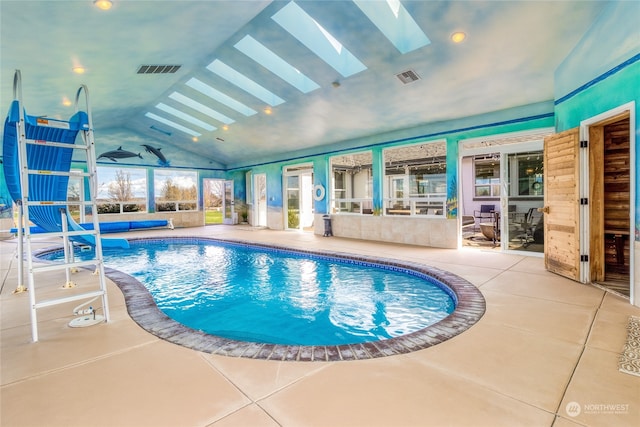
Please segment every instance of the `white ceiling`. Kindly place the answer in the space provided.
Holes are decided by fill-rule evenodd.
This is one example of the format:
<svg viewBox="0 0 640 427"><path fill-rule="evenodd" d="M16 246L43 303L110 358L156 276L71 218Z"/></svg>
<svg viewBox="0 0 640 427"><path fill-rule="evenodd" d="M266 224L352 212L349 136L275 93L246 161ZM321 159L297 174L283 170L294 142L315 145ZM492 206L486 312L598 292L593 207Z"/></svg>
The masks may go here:
<svg viewBox="0 0 640 427"><path fill-rule="evenodd" d="M98 151L147 143L161 148L167 157L177 151L214 165L232 165L287 157L294 152L427 123L459 118L553 99L554 71L584 34L606 3L595 1L401 1L432 43L402 55L352 1L297 1L300 6L360 60L368 69L344 78L271 19L289 1L149 1L115 0L111 11L99 11L90 0L32 1L1 0L0 108L7 108L12 98L13 70L22 70L23 97L28 114L69 118L74 108L61 106L63 97L73 100L80 83L89 86ZM152 112L186 126L192 126L155 108L158 103L180 106L168 96L176 90L236 120L227 130L200 113L189 113L218 127L214 132L203 131L196 143L186 134L145 117L145 113ZM305 95L233 47L244 36L251 35L321 86ZM265 103L230 84L205 69L216 58L283 98L286 102L272 108L272 115L263 114ZM258 111L254 116L244 116L187 87L184 83L195 76ZM174 74L139 75L135 72L142 64L178 64L182 67ZM404 86L394 75L409 69L414 70L422 79ZM449 38L454 31L465 31L468 39L456 45ZM73 65L87 67L83 76L72 73ZM154 130L151 126L171 132L170 136Z"/></svg>

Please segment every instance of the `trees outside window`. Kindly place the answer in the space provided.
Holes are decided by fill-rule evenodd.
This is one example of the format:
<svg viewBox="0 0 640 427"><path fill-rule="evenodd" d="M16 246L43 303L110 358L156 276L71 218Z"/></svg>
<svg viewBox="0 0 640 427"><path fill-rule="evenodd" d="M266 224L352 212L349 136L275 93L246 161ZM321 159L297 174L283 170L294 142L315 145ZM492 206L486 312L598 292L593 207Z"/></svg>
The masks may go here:
<svg viewBox="0 0 640 427"><path fill-rule="evenodd" d="M166 170L154 170L155 206L156 211L174 211L197 210L197 202L198 198L197 185L197 172L193 171L188 171Z"/></svg>
<svg viewBox="0 0 640 427"><path fill-rule="evenodd" d="M99 185L97 198L99 214L112 213L143 212L147 210L147 188L146 169L130 168L97 167Z"/></svg>

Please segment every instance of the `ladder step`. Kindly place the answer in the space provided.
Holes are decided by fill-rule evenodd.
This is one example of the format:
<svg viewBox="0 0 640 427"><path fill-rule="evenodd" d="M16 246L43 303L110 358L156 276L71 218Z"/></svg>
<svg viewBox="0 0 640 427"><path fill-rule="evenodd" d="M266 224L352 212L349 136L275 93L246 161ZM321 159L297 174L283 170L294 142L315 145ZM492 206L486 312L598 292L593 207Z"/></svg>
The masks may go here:
<svg viewBox="0 0 640 427"><path fill-rule="evenodd" d="M24 139L25 143L35 145L45 146L52 147L56 147L74 149L84 150L88 150L88 147L85 145L79 145L67 143L63 143L43 140Z"/></svg>
<svg viewBox="0 0 640 427"><path fill-rule="evenodd" d="M51 119L44 117L37 117L36 122L38 127L49 127L63 129L70 129L70 125L69 122L56 119Z"/></svg>
<svg viewBox="0 0 640 427"><path fill-rule="evenodd" d="M89 292L81 294L60 298L45 300L34 304L32 307L36 309L70 302L104 295L107 292L104 290L99 290L97 291Z"/></svg>
<svg viewBox="0 0 640 427"><path fill-rule="evenodd" d="M90 205L94 204L90 201L44 201L46 200L34 201L32 200L27 202L27 206L34 206L55 205L59 206L74 205Z"/></svg>
<svg viewBox="0 0 640 427"><path fill-rule="evenodd" d="M74 236L97 235L97 232L94 230L78 230L80 231L54 232L50 232L38 233L41 235L49 237L55 237Z"/></svg>
<svg viewBox="0 0 640 427"><path fill-rule="evenodd" d="M17 69L14 78L13 90L16 101L11 108L9 118L18 117L15 133L10 134L10 142L17 147L17 165L10 163L13 183L19 178L22 192L20 199L19 219L20 231L24 230L26 249L20 245L19 266L21 271L26 268L30 285L29 298L31 309L31 329L33 342L38 342L38 323L36 311L40 308L76 301L88 301L101 296L105 321L109 321L108 295L101 248L102 242L98 219L96 192L98 188L96 162L95 143L91 121L91 111L87 87L83 84L76 94L76 112L69 122L43 117L27 116L21 100L21 74ZM43 233L47 237L62 237L65 245L78 243L95 244L95 254L93 260L83 260L71 257L55 263L40 263L33 259L32 238L36 231L29 225L30 220L42 228L56 231ZM99 288L92 287L74 292L59 293L57 297L36 301L37 281L50 282L49 271L65 271L69 283L71 268L83 267L90 272L94 267ZM67 200L66 177L77 177L87 181L92 200L84 201ZM66 206L90 206L93 217L94 230L85 230L75 224L68 212ZM75 152L85 157L89 171L71 171L75 156ZM80 92L85 94L86 112L77 110ZM18 281L22 286L22 273ZM79 132L82 137L77 142ZM36 278L39 272L45 273ZM57 170L48 170L54 166Z"/></svg>
<svg viewBox="0 0 640 427"><path fill-rule="evenodd" d="M72 171L72 172L57 171L45 170L34 170L30 169L26 172L33 175L43 175L66 176L90 177L93 175L91 173L79 172Z"/></svg>
<svg viewBox="0 0 640 427"><path fill-rule="evenodd" d="M87 260L85 261L80 261L68 263L54 264L41 265L33 267L34 272L41 272L61 270L68 268L88 266L91 265L98 265L100 262L97 260Z"/></svg>

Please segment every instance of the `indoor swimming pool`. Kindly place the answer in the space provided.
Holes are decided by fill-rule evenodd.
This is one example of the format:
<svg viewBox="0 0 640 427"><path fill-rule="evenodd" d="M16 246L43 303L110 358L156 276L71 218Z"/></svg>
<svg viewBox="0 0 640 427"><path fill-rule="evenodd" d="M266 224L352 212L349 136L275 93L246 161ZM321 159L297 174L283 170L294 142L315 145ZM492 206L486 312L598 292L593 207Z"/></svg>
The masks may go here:
<svg viewBox="0 0 640 427"><path fill-rule="evenodd" d="M345 254L295 251L286 248L204 238L172 238L168 239L131 239L129 249L105 250L104 257L107 275L122 288L132 317L146 329L157 333L144 325L151 323L164 334L183 335L185 330L191 330L198 335L213 337L219 348L222 340L232 347L231 352L237 352L236 344L244 343L245 350L258 348L311 350L335 348L342 358L361 349L368 349L367 354L375 353L383 347L396 348L390 353L410 351L424 346L424 331L446 319L452 318L461 304L461 290L467 293L475 288L475 297L482 298L477 289L456 276L430 268L385 260L350 256ZM138 320L130 308L130 295L122 285L122 281L138 283L133 287L150 295L157 307L173 326L182 325L179 333L167 332L167 328L157 328L157 321ZM47 251L39 256L52 261L63 257L62 249ZM446 339L446 333L455 335L463 330L457 327L444 334L431 334L429 341ZM76 248L76 258L90 257L92 250ZM482 299L482 309L474 315L479 318L485 310ZM193 339L197 346L202 346L202 340ZM462 322L467 327L476 320Z"/></svg>

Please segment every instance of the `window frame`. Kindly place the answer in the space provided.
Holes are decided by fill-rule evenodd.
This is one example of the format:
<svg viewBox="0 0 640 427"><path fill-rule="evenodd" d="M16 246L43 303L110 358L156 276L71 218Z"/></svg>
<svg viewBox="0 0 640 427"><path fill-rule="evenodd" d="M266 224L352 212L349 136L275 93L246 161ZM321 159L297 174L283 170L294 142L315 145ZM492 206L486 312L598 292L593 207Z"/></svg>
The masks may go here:
<svg viewBox="0 0 640 427"><path fill-rule="evenodd" d="M98 192L96 196L97 208L99 214L118 214L145 213L149 211L149 184L146 168L118 166L103 166L101 165L96 168L97 172L98 182L103 182L103 184L99 185ZM144 196L136 197L134 191L134 197L131 201L127 200L122 201L116 200L109 200L101 201L100 194L104 191L102 186L107 183L101 179L101 170L115 170L113 177L117 176L117 171L128 171L130 180L132 170L136 172L134 181L143 180L144 184L144 191L140 192ZM112 179L109 184L114 182ZM108 193L108 189L109 185L106 190Z"/></svg>
<svg viewBox="0 0 640 427"><path fill-rule="evenodd" d="M446 140L436 140L387 148L383 150L383 162L384 166L383 181L383 211L385 216L402 216L436 218L446 218L446 209L447 189Z"/></svg>
<svg viewBox="0 0 640 427"><path fill-rule="evenodd" d="M500 199L500 194L501 176L500 167L502 159L501 153L489 153L491 154L480 156L474 156L473 161L473 183L474 187L473 200L483 200ZM487 178L483 177L482 180L487 182L479 182L478 173L478 163L482 166L490 166L493 170L493 175ZM477 189L487 187L488 193L489 194L479 195Z"/></svg>
<svg viewBox="0 0 640 427"><path fill-rule="evenodd" d="M169 169L159 169L155 168L153 172L154 198L154 208L155 212L174 212L199 211L198 201L199 199L199 175L197 171L193 170ZM189 176L189 179L193 180L193 186L195 190L195 198L162 199L159 195L162 191L163 186L165 185L166 179L158 179L158 174L164 174L166 173L175 173L177 177L181 174L193 174L193 176ZM167 209L163 206L159 210L160 205L172 205L173 209ZM183 192L186 189L182 188ZM180 188L177 184L176 186Z"/></svg>
<svg viewBox="0 0 640 427"><path fill-rule="evenodd" d="M373 215L373 152L370 150L366 150L344 154L336 155L329 158L329 183L331 191L329 193L330 212L334 214L347 215ZM336 188L337 184L336 173L342 175L343 188ZM365 197L352 197L360 192L364 193ZM340 193L343 197L337 197Z"/></svg>

